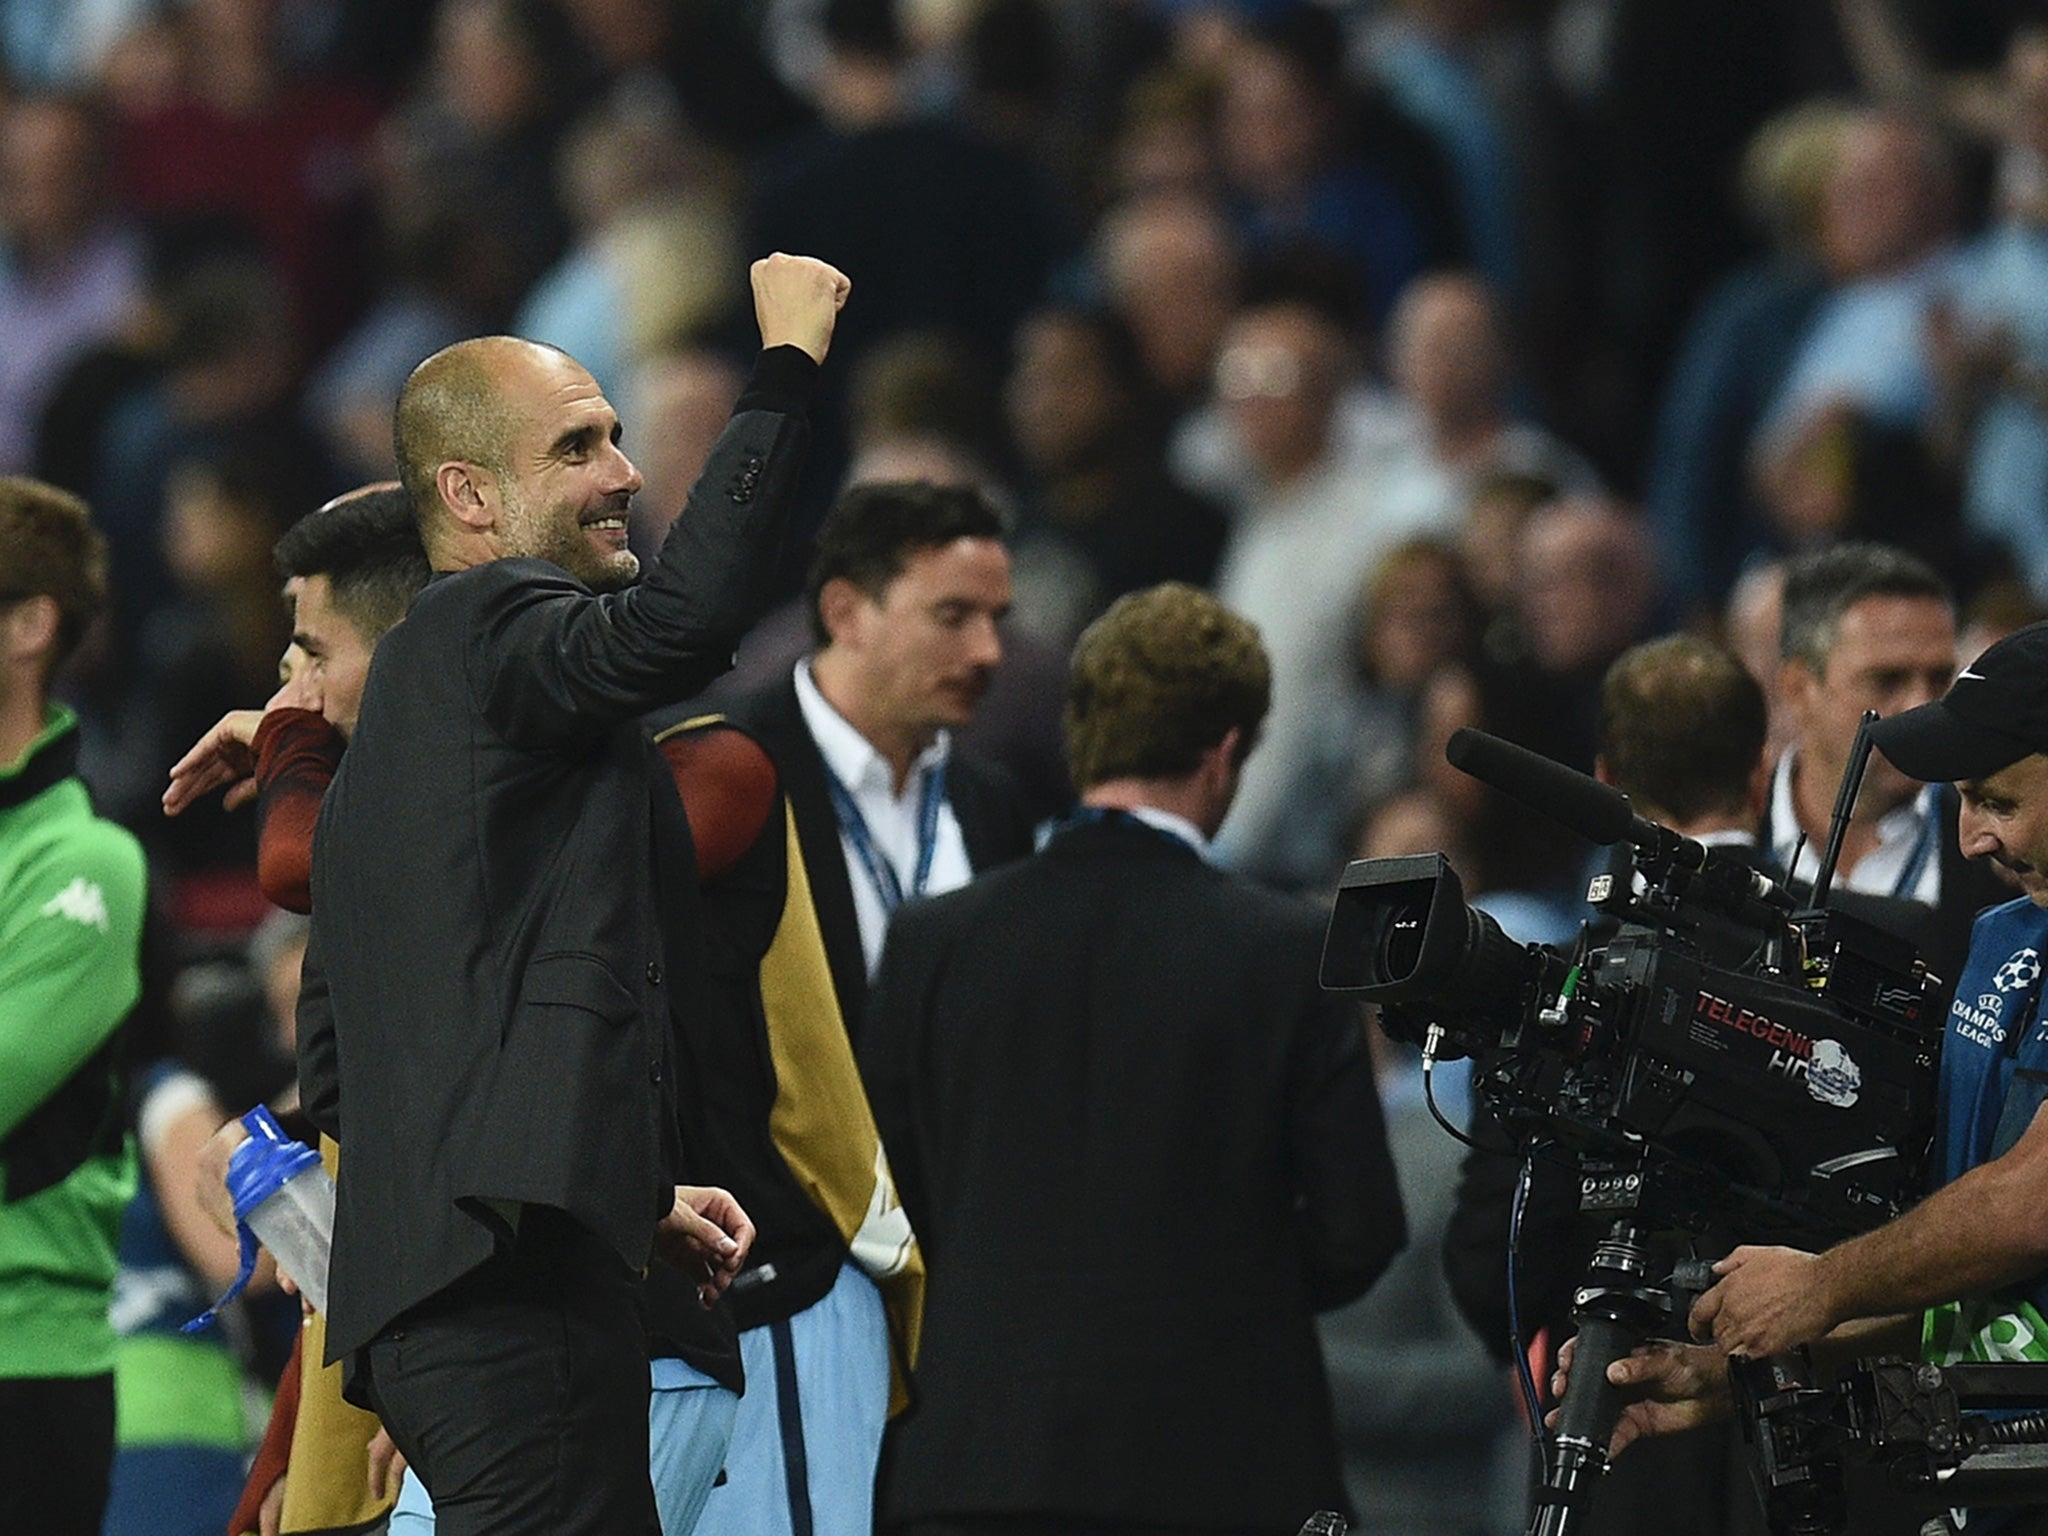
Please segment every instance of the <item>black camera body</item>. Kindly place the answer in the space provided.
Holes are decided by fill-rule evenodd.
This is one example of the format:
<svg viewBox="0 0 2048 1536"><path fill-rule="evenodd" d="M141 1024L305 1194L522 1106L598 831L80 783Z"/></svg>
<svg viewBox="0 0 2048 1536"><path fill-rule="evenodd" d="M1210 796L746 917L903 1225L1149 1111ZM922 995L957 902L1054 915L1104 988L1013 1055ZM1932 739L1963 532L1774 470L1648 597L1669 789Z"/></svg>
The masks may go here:
<svg viewBox="0 0 2048 1536"><path fill-rule="evenodd" d="M1667 833L1614 875L1595 880L1594 906L1623 921L1608 943L1567 956L1509 939L1487 915L1466 905L1458 878L1440 854L1356 862L1344 871L1325 942L1321 984L1379 1004L1388 1033L1420 1043L1434 1034L1436 1055L1476 1057L1475 1089L1523 1149L1551 1143L1589 1168L1582 1203L1589 1212L1642 1206L1640 1184L1603 1189L1597 1171L1608 1166L1655 1176L1659 1201L1651 1224L1694 1230L1731 1224L1747 1239L1828 1240L1877 1226L1919 1197L1935 1102L1939 986L1902 942L1836 911L1799 913L1761 877Z"/></svg>

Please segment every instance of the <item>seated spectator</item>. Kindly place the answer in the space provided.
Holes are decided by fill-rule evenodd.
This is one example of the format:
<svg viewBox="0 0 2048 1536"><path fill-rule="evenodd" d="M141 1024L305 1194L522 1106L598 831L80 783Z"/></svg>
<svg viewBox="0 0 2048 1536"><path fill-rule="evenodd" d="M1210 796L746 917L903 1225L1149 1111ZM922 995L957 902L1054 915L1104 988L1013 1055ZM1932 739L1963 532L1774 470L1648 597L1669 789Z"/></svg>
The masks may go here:
<svg viewBox="0 0 2048 1536"><path fill-rule="evenodd" d="M1845 241L1825 239L1824 189L1845 130L1858 119L1854 107L1821 101L1796 107L1766 122L1744 152L1742 180L1746 209L1771 240L1771 253L1730 273L1696 308L1666 384L1650 449L1645 508L1663 551L1679 611L1722 601L1745 557L1768 540L1766 519L1748 470L1750 443L1762 414L1774 398L1830 282L1850 281L1857 272L1827 267L1824 257L1848 251Z"/></svg>
<svg viewBox="0 0 2048 1536"><path fill-rule="evenodd" d="M1480 615L1456 552L1448 544L1424 538L1398 544L1382 559L1363 586L1357 606L1357 634L1350 654L1356 671L1352 683L1320 721L1289 800L1290 811L1275 828L1260 867L1271 882L1320 893L1330 889L1362 826L1392 797L1416 783L1415 752L1424 691L1441 669L1469 662L1478 639Z"/></svg>
<svg viewBox="0 0 2048 1536"><path fill-rule="evenodd" d="M381 111L378 102L351 84L297 73L288 55L281 6L244 0L205 0L172 13L180 43L178 77L168 100L124 116L117 134L115 162L119 182L136 210L147 215L233 213L256 235L266 258L285 281L296 323L317 351L341 335L366 300L372 268L366 259L368 156Z"/></svg>
<svg viewBox="0 0 2048 1536"><path fill-rule="evenodd" d="M1573 495L1599 490L1599 476L1584 458L1537 425L1519 417L1508 403L1510 364L1495 300L1483 281L1469 274L1439 271L1417 279L1403 291L1387 326L1387 372L1401 406L1407 411L1400 455L1373 493L1380 515L1410 523L1455 524L1462 516L1485 477L1507 473L1544 479Z"/></svg>
<svg viewBox="0 0 2048 1536"><path fill-rule="evenodd" d="M1240 236L1253 253L1315 244L1340 256L1350 265L1373 323L1384 321L1401 290L1422 271L1461 255L1465 242L1429 221L1418 202L1417 176L1400 176L1376 160L1397 136L1353 137L1351 115L1361 103L1343 78L1344 34L1337 17L1317 5L1286 5L1241 23L1234 44L1222 56L1218 123L1219 151ZM1410 137L1424 137L1413 125L1386 111Z"/></svg>
<svg viewBox="0 0 2048 1536"><path fill-rule="evenodd" d="M1447 525L1441 508L1389 506L1378 494L1385 463L1342 432L1341 404L1357 361L1350 337L1334 317L1304 302L1283 298L1249 307L1232 322L1217 363L1216 392L1240 450L1258 478L1258 489L1241 507L1217 574L1217 593L1260 627L1274 664L1274 699L1261 756L1249 763L1230 820L1218 839L1218 854L1233 867L1265 876L1275 834L1294 808L1288 799L1313 734L1348 685L1345 663L1363 579L1394 543Z"/></svg>
<svg viewBox="0 0 2048 1536"><path fill-rule="evenodd" d="M1147 396L1133 338L1127 327L1108 313L1053 307L1029 316L1020 329L1005 397L1009 427L1027 476L1014 550L1020 568L1042 558L1065 557L1071 592L1070 612L1054 637L1064 645L1116 597L1165 579L1205 585L1213 575L1227 528L1219 505L1178 485L1167 472L1158 422L1147 412Z"/></svg>
<svg viewBox="0 0 2048 1536"><path fill-rule="evenodd" d="M1841 130L1833 166L1824 184L1819 239L1823 267L1840 276L1817 310L1758 429L1754 449L1765 457L1798 436L1817 413L1846 405L1879 426L1917 428L1927 424L1934 406L1934 384L1919 342L1930 308L1951 283L1954 198L1951 175L1929 131L1902 117L1869 111Z"/></svg>
<svg viewBox="0 0 2048 1536"><path fill-rule="evenodd" d="M24 473L33 464L42 412L62 374L85 350L117 333L141 300L145 259L139 235L109 207L104 124L98 111L81 98L30 95L0 109L0 266L0 332L8 341L0 351L0 473Z"/></svg>

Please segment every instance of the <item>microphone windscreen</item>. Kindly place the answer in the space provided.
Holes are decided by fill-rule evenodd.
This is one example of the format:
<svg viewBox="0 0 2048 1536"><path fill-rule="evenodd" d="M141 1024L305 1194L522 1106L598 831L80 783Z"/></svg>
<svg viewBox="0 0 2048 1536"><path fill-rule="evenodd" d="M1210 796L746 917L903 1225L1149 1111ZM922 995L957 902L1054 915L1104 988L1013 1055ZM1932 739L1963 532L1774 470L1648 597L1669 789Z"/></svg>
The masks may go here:
<svg viewBox="0 0 2048 1536"><path fill-rule="evenodd" d="M1609 845L1629 839L1636 818L1625 795L1607 784L1505 740L1466 726L1453 733L1446 747L1446 759L1455 767L1566 826L1596 844Z"/></svg>

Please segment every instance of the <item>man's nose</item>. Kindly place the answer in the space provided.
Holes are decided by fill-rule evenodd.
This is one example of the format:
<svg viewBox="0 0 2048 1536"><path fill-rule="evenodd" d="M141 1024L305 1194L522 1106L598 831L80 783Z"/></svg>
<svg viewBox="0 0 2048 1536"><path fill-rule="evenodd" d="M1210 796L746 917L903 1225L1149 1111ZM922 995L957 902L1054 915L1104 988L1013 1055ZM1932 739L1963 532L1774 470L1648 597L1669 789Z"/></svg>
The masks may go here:
<svg viewBox="0 0 2048 1536"><path fill-rule="evenodd" d="M1000 628L994 618L983 618L973 625L970 640L972 662L976 665L991 668L998 666L1002 660L1003 650Z"/></svg>
<svg viewBox="0 0 2048 1536"><path fill-rule="evenodd" d="M1958 819L1958 845L1965 858L1983 858L1996 851L1999 845L1998 838L1991 828L1987 817L1966 801L1960 808Z"/></svg>
<svg viewBox="0 0 2048 1536"><path fill-rule="evenodd" d="M611 452L616 461L612 466L612 474L608 477L607 494L622 491L628 494L637 494L644 484L644 480L640 472L623 450L616 445L612 445Z"/></svg>

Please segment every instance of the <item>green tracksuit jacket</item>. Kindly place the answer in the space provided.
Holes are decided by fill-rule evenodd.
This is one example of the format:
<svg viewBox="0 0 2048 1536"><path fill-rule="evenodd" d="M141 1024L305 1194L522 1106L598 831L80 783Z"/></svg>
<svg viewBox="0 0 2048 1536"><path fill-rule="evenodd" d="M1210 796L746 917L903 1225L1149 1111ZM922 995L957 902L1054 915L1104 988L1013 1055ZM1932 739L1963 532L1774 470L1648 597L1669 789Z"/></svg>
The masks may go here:
<svg viewBox="0 0 2048 1536"><path fill-rule="evenodd" d="M77 723L67 710L53 706L45 728L18 761L0 767L0 1378L81 1377L111 1370L115 1338L107 1316L119 1217L135 1186L135 1157L124 1127L116 1035L140 991L139 945L145 902L145 861L133 836L94 814L87 791L76 775Z"/></svg>

